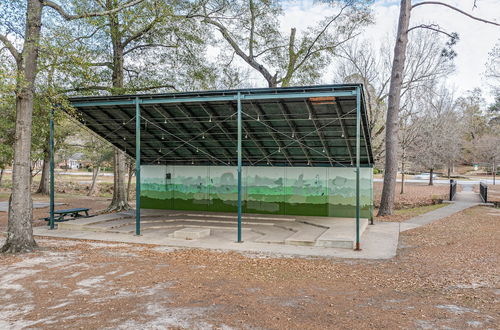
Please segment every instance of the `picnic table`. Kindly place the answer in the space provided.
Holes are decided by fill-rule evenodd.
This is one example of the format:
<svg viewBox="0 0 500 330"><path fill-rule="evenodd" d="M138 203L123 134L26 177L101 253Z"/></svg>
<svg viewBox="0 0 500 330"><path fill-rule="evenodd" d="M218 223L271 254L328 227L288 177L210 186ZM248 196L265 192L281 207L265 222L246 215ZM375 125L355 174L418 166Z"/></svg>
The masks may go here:
<svg viewBox="0 0 500 330"><path fill-rule="evenodd" d="M57 222L61 222L76 219L74 218L85 217L89 217L88 210L89 212L89 208L72 208L74 209L70 209L58 210L54 211L54 221ZM50 217L47 217L43 219L46 221L50 221Z"/></svg>

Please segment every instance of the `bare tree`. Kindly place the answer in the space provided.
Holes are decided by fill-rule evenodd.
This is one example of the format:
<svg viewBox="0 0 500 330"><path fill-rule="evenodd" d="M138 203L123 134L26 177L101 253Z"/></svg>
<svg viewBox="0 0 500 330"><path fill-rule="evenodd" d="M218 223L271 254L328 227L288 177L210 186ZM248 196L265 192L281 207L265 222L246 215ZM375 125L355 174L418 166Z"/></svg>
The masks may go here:
<svg viewBox="0 0 500 330"><path fill-rule="evenodd" d="M340 47L337 54L341 59L338 63L335 74L335 80L342 82L362 82L365 88L366 104L369 119L374 156L376 164L383 164L384 146L385 118L387 110L388 86L390 79L392 58L390 54L391 42L386 42L377 52L372 43L365 41L357 42L356 40ZM448 75L454 70L453 62L447 57L442 56L442 39L437 32L428 30L416 31L418 37L409 42L407 50L407 63L403 75L403 82L401 92L403 103L407 103L430 83Z"/></svg>
<svg viewBox="0 0 500 330"><path fill-rule="evenodd" d="M434 85L430 87L420 103L421 110L418 118L413 122L418 128L415 133L415 137L413 142L408 148L411 159L414 165L430 172L429 185L433 185L433 175L435 170L447 166L459 157L461 149L462 133L460 122L460 116L456 108L456 102L451 92L443 86L439 87Z"/></svg>
<svg viewBox="0 0 500 330"><path fill-rule="evenodd" d="M279 19L282 9L279 2L262 0L238 0L236 1L207 1L194 16L201 17L203 22L216 28L229 48L229 64L233 61L235 55L260 74L266 81L269 87L288 86L299 83L303 84L312 83L320 77L322 69L326 67L340 45L352 39L360 33L360 28L372 21L367 1L333 1L332 6L336 9L336 13L325 18L315 26L311 26L299 34L296 28L292 28L287 36L283 36L279 28Z"/></svg>
<svg viewBox="0 0 500 330"><path fill-rule="evenodd" d="M500 161L500 131L497 130L490 133L485 134L474 141L473 140L472 150L474 158L476 164L484 164L486 168L491 168L491 172L493 175L494 180L494 184L496 184L495 179L498 164Z"/></svg>
<svg viewBox="0 0 500 330"><path fill-rule="evenodd" d="M401 108L399 137L400 145L400 155L401 165L400 169L401 173L401 181L400 194L404 194L405 180L405 174L411 158L411 148L415 143L417 139L420 126L422 123L418 120L419 112L421 105L420 99L414 94L415 90L410 90L406 95L405 101ZM421 87L416 94L419 94L423 91Z"/></svg>
<svg viewBox="0 0 500 330"><path fill-rule="evenodd" d="M398 29L395 46L388 102L388 109L386 129L386 144L384 182L380 207L378 215L380 216L392 214L394 205L394 200L398 162L397 155L398 141L398 119L400 107L400 95L403 82L402 77L402 73L405 67L406 54L406 50L408 42L408 33L412 30L420 28L427 29L443 33L450 37L449 45L452 46L458 39L458 35L447 33L434 24L422 24L409 28L411 10L419 6L426 5L431 5L444 6L452 10L475 20L485 23L500 26L498 23L476 17L451 5L437 1L425 1L417 3L412 6L411 0L401 0ZM445 51L443 55L450 56L455 55L452 51Z"/></svg>
<svg viewBox="0 0 500 330"><path fill-rule="evenodd" d="M485 72L487 80L491 87L493 91L496 95L497 99L500 99L500 39L489 54L488 62L486 64L486 72Z"/></svg>
<svg viewBox="0 0 500 330"><path fill-rule="evenodd" d="M409 145L409 152L414 165L430 172L429 185L433 185L433 179L434 171L449 164L450 159L456 159L460 152L460 141L461 133L458 114L455 110L455 104L451 95L443 87L439 92L427 98L423 105L424 108L417 120L419 129L416 133L413 143Z"/></svg>

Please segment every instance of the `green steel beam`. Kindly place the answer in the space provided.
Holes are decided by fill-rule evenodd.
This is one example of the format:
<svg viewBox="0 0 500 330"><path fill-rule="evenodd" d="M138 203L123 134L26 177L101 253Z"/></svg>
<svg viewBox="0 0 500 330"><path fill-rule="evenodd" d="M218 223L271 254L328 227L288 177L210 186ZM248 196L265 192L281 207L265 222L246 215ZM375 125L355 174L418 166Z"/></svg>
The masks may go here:
<svg viewBox="0 0 500 330"><path fill-rule="evenodd" d="M241 244L242 240L241 234L242 228L242 182L241 184L242 176L242 115L242 111L240 94L238 91L237 100L237 193L238 191L237 200L237 219L238 223L237 228L237 242Z"/></svg>
<svg viewBox="0 0 500 330"><path fill-rule="evenodd" d="M330 96L343 97L354 96L356 92L346 91L339 92L333 91L327 91L323 92L286 93L259 94L253 95L241 95L240 91L237 95L206 97L195 97L163 98L151 99L150 96L144 96L149 98L147 99L142 99L138 95L135 100L98 101L76 102L72 103L73 108L74 107L105 106L120 105L132 105L138 102L145 105L152 104L185 103L196 102L194 103L207 102L230 101L238 100L238 94L241 101L242 100L263 100L282 99L305 98Z"/></svg>
<svg viewBox="0 0 500 330"><path fill-rule="evenodd" d="M360 132L361 112L360 93L360 89L356 87L356 118L357 116L356 123L356 245L355 250L361 250L360 245Z"/></svg>
<svg viewBox="0 0 500 330"><path fill-rule="evenodd" d="M141 147L141 116L139 99L136 97L136 133L135 131L136 139L136 230L135 234L138 236L141 235L141 229L140 225L141 220L140 207L141 181Z"/></svg>
<svg viewBox="0 0 500 330"><path fill-rule="evenodd" d="M102 106L123 105L133 105L137 103L135 100L118 100L114 101L91 101L75 102L70 104L74 107L79 107L98 106Z"/></svg>
<svg viewBox="0 0 500 330"><path fill-rule="evenodd" d="M55 200L54 167L54 113L54 109L51 109L50 114L50 124L49 122L50 130L50 186L50 217L49 221L50 229L53 230L55 226L54 221L54 210Z"/></svg>

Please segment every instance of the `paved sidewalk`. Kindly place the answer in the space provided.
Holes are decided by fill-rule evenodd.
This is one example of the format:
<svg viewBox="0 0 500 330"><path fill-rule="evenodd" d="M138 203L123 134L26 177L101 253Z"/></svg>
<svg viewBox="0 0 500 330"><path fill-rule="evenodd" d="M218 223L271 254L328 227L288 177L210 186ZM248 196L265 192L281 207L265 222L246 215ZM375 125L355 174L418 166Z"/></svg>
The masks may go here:
<svg viewBox="0 0 500 330"><path fill-rule="evenodd" d="M418 227L440 220L447 217L471 207L481 204L481 200L479 195L471 190L468 186L464 186L464 191L457 193L453 202L446 206L410 219L401 224L401 231L404 231Z"/></svg>
<svg viewBox="0 0 500 330"><path fill-rule="evenodd" d="M49 203L45 202L33 202L33 208L42 208L49 207L50 205ZM0 202L0 212L8 212L8 202ZM55 203L56 206L63 205L65 204L63 203Z"/></svg>

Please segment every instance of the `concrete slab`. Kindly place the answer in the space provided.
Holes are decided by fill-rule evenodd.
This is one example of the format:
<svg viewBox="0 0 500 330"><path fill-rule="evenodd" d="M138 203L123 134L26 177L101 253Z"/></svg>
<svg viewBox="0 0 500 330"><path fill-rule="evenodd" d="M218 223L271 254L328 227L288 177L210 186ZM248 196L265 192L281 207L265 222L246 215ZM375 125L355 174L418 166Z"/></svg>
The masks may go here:
<svg viewBox="0 0 500 330"><path fill-rule="evenodd" d="M291 245L308 246L312 246L316 245L316 239L320 236L328 229L324 227L320 227L303 223L297 223L299 226L298 230L292 235L285 239L285 244Z"/></svg>
<svg viewBox="0 0 500 330"><path fill-rule="evenodd" d="M321 236L317 238L316 242L316 246L330 247L345 248L354 248L356 240L356 232L355 223L352 218L347 221L343 219L332 221L329 227ZM368 219L360 219L360 236L363 234L368 225Z"/></svg>
<svg viewBox="0 0 500 330"><path fill-rule="evenodd" d="M268 226L264 227L257 226L253 226L252 229L253 231L262 235L260 238L255 239L255 242L261 243L276 244L284 244L286 239L295 233L294 231L287 229L279 227L274 226L270 228Z"/></svg>
<svg viewBox="0 0 500 330"><path fill-rule="evenodd" d="M385 258L393 256L396 250L399 230L384 238L388 243L388 247L380 248L387 242L377 242L376 236L386 235L374 229L370 230L367 219L361 220L362 245L372 246L376 251L367 251L342 254L337 250L352 251L355 238L355 219L343 218L301 217L294 218L274 216L257 216L245 215L243 223L243 238L246 242L235 245L236 236L236 215L199 212L176 212L153 210L142 210L141 229L142 236L138 237L134 236L135 228L135 220L133 212L106 215L60 223L57 231L51 231L44 228L35 228L35 235L96 240L106 240L130 243L153 244L186 247L217 249L312 256L334 256L370 258Z"/></svg>
<svg viewBox="0 0 500 330"><path fill-rule="evenodd" d="M35 236L114 242L171 246L185 248L199 248L216 250L263 254L274 256L311 257L334 257L360 259L390 259L396 255L399 235L399 223L382 223L372 226L368 226L363 236L361 251L355 251L351 249L318 247L314 246L299 246L279 244L265 244L254 241L262 235L249 230L243 231L243 243L235 243L236 230L213 230L210 236L202 239L194 240L185 240L166 237L163 233L157 232L141 236L126 234L84 231L51 230L46 227L34 227Z"/></svg>
<svg viewBox="0 0 500 330"><path fill-rule="evenodd" d="M199 239L205 237L210 236L211 232L211 229L207 228L182 228L184 229L177 230L173 232L172 236L175 238L179 238L189 240L195 239Z"/></svg>

